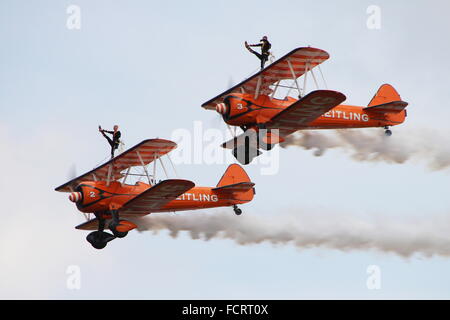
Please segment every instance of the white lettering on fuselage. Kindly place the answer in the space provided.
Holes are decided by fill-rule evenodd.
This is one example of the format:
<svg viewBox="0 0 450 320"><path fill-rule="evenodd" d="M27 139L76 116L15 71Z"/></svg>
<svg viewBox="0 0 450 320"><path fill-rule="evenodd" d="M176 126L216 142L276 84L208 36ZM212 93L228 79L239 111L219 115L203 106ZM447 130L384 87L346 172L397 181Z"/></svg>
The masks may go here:
<svg viewBox="0 0 450 320"><path fill-rule="evenodd" d="M217 195L212 194L194 193L185 193L175 199L178 200L198 201L205 202L216 202L219 200Z"/></svg>
<svg viewBox="0 0 450 320"><path fill-rule="evenodd" d="M340 110L330 110L322 115L321 117L332 118L337 119L352 120L365 122L369 121L369 117L367 114L363 113L364 114L353 112L348 112Z"/></svg>

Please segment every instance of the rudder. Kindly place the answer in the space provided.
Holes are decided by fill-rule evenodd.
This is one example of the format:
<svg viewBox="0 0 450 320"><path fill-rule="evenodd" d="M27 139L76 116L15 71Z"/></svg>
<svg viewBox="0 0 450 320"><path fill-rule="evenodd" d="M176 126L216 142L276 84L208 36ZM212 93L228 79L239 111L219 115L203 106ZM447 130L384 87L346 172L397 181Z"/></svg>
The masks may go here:
<svg viewBox="0 0 450 320"><path fill-rule="evenodd" d="M371 100L368 105L368 107L386 104L387 103L395 101L401 101L401 98L397 91L394 88L394 87L389 84L382 84L374 96Z"/></svg>
<svg viewBox="0 0 450 320"><path fill-rule="evenodd" d="M378 90L374 96L369 103L367 107L364 108L365 111L380 113L395 114L399 114L405 109L408 104L407 102L401 100L401 98L397 91L389 84L383 84ZM405 117L406 113L404 112L403 113Z"/></svg>
<svg viewBox="0 0 450 320"><path fill-rule="evenodd" d="M231 164L224 173L222 177L219 181L216 187L220 187L228 185L236 184L242 182L251 182L251 181L249 177L245 171L240 165L236 164Z"/></svg>
<svg viewBox="0 0 450 320"><path fill-rule="evenodd" d="M255 194L254 183L250 179L246 172L240 165L236 164L231 164L227 169L220 180L215 188L212 190L225 196L229 196L238 203L244 203L248 202L252 200Z"/></svg>

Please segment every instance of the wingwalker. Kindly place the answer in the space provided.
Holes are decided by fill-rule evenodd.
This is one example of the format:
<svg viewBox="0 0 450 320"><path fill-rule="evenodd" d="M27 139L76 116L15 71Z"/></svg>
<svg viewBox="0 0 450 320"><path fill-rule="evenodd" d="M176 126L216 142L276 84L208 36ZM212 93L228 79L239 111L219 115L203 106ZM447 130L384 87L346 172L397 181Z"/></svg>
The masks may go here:
<svg viewBox="0 0 450 320"><path fill-rule="evenodd" d="M259 148L270 150L275 144L283 142L287 136L299 130L314 129L337 129L379 127L383 127L387 136L392 134L390 127L403 123L405 119L407 102L402 101L396 90L389 84L382 85L366 107L340 104L347 98L344 94L330 90L315 90L306 94L307 75L310 73L317 87L319 86L313 70L317 65L321 75L320 64L329 58L329 54L323 50L310 47L300 47L292 51L259 72L201 105L208 110L214 110L220 114L227 125L241 128L243 133L222 145L222 147L232 149L233 155L243 164L248 164L252 159L260 154ZM300 88L298 78L303 76L303 88ZM298 99L290 96L290 92L298 92ZM281 96L283 89L288 92Z"/></svg>
<svg viewBox="0 0 450 320"><path fill-rule="evenodd" d="M121 218L132 217L137 224L139 218L154 212L170 212L232 206L236 215L240 215L243 211L236 205L250 202L255 195L254 184L243 169L237 164L230 165L225 172L216 187L196 187L192 181L177 179L167 179L156 183L156 163L158 159L167 175L168 174L160 158L177 147L177 143L162 139L147 139L138 144L102 165L56 188L55 191L70 192L69 200L75 203L79 211L85 214L88 221L75 227L82 230L96 230L87 235L87 240L95 249L103 249L112 239L125 237L129 231L138 227L135 223ZM126 184L127 178L137 176L147 178L149 184L138 181L133 184ZM143 167L144 174L138 174L130 172L133 167ZM147 168L150 163L154 163L152 175ZM112 233L104 232L105 228L109 228ZM90 219L92 212L96 218Z"/></svg>

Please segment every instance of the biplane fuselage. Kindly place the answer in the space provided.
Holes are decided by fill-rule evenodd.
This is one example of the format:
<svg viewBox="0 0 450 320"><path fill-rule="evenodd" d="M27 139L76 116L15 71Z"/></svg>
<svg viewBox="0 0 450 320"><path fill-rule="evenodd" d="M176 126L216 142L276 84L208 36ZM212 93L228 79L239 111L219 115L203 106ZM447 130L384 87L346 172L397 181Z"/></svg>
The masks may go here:
<svg viewBox="0 0 450 320"><path fill-rule="evenodd" d="M84 181L75 189L78 194L76 203L77 207L80 211L85 213L104 212L111 210L119 210L126 203L140 194L152 187L150 184L139 182L134 185L129 185L114 181L107 185L106 181ZM149 206L149 211L154 212L180 211L184 210L201 209L228 206L249 202L253 197L253 190L238 192L233 198L228 194L215 190L211 187L195 187L182 194L177 198L169 202L162 207L153 209Z"/></svg>
<svg viewBox="0 0 450 320"><path fill-rule="evenodd" d="M266 95L261 95L255 100L252 94L243 94L235 93L224 98L224 103L216 109L222 115L224 120L228 125L252 127L258 127L268 122L278 114L299 100L289 97L283 100L270 97ZM375 127L392 126L400 124L405 120L406 114L405 110L395 113L382 113L366 111L364 107L341 104L328 111L313 121L305 125L302 129L335 129Z"/></svg>

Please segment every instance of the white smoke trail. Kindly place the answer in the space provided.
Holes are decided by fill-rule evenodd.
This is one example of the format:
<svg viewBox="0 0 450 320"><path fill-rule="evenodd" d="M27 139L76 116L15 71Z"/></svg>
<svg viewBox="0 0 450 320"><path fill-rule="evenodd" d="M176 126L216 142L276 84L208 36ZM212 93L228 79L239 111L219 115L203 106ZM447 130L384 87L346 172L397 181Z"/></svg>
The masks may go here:
<svg viewBox="0 0 450 320"><path fill-rule="evenodd" d="M354 250L373 250L386 253L393 253L403 257L410 257L414 255L429 257L437 255L442 256L450 256L450 217L446 216L422 217L410 218L406 220L383 217L373 218L344 215L318 214L311 215L297 213L293 215L279 215L270 217L247 214L238 217L229 212L224 213L187 213L174 215L162 214L155 214L137 221L139 231L152 230L156 233L160 230L168 230L175 239L181 231L189 232L192 239L230 239L241 245L248 245L266 242L274 244L291 244L299 248L325 248L345 251Z"/></svg>
<svg viewBox="0 0 450 320"><path fill-rule="evenodd" d="M313 149L315 156L321 156L329 149L340 149L350 153L351 158L357 161L383 162L394 163L404 163L408 161L424 161L431 170L442 170L450 167L450 139L446 138L440 133L422 129L418 129L413 131L394 131L393 135L389 137L385 136L381 129L345 129L347 130L307 131L301 131L287 137L285 142L281 143L281 147L299 146L307 150Z"/></svg>

